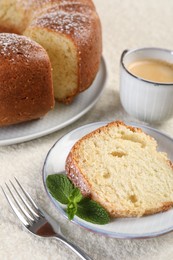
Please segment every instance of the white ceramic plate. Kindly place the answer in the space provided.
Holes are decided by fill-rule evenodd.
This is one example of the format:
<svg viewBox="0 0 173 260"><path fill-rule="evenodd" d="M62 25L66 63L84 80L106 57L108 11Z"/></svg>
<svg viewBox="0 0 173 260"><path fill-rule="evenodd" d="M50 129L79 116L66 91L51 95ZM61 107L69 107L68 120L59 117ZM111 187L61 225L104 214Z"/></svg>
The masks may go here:
<svg viewBox="0 0 173 260"><path fill-rule="evenodd" d="M114 219L109 223L105 225L95 225L85 221L77 217L74 218L73 222L91 231L105 235L118 238L142 238L153 237L157 236L173 231L173 209L166 212L144 217L138 218L120 218ZM76 141L83 136L101 126L105 125L107 122L98 122L94 123L80 127L67 134L55 143L48 153L43 168L43 180L46 191L50 199L53 203L58 211L67 218L67 216L62 205L51 196L47 189L45 182L47 176L51 174L64 172L65 162L67 156L70 150ZM142 128L144 132L154 137L158 142L158 146L159 150L167 152L169 158L173 161L173 139L158 131L154 129L134 123L126 123L129 125Z"/></svg>
<svg viewBox="0 0 173 260"><path fill-rule="evenodd" d="M56 103L54 110L50 112L45 116L41 119L36 120L11 126L5 127L0 128L0 145L8 145L22 142L30 140L46 135L63 128L68 125L72 123L78 119L86 113L94 106L98 99L105 85L106 79L106 67L104 59L102 57L100 68L96 78L90 88L85 91L75 98L74 102L69 105L65 105L58 103Z"/></svg>

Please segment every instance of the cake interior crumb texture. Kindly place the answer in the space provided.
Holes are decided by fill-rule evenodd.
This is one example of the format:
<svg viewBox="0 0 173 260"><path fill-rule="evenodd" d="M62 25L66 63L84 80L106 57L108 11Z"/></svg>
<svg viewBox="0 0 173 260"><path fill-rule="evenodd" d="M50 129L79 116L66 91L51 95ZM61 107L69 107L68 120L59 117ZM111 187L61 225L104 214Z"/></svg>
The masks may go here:
<svg viewBox="0 0 173 260"><path fill-rule="evenodd" d="M157 143L152 137L135 128L126 127L124 124L119 124L113 123L94 132L90 134L77 143L72 150L72 160L83 176L90 187L91 197L99 202L108 210L111 215L123 217L139 216L156 213L157 212L166 210L172 206L173 202L173 168L165 153L157 151Z"/></svg>
<svg viewBox="0 0 173 260"><path fill-rule="evenodd" d="M66 37L62 34L59 34L59 37L55 37L55 32L47 31L42 30L38 28L36 31L31 33L31 38L42 45L44 47L48 54L53 68L52 73L54 85L54 94L56 99L62 100L66 97L69 96L69 97L76 93L78 89L77 87L78 81L76 72L77 70L77 55L76 48L73 43Z"/></svg>

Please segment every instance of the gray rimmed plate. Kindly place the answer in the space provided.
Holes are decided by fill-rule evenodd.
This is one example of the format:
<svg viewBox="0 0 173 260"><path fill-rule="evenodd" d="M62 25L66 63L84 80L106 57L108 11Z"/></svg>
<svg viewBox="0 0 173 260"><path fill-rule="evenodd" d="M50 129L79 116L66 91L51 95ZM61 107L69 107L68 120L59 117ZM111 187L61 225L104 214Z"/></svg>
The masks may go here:
<svg viewBox="0 0 173 260"><path fill-rule="evenodd" d="M73 222L91 231L104 235L117 238L146 238L158 236L173 231L173 209L170 209L169 211L139 218L116 218L111 220L111 222L105 225L96 225L85 221L77 217L73 218ZM51 174L64 172L65 162L67 156L70 150L76 141L83 136L101 126L105 125L108 122L97 122L95 123L89 124L76 129L67 134L57 141L47 154L43 168L43 180L45 189L51 201L55 206L56 210L61 214L67 218L64 206L54 199L48 191L46 184L46 177ZM173 139L164 134L157 130L149 127L134 123L127 123L127 124L135 127L139 127L146 133L152 136L157 140L158 144L158 149L167 153L170 160L173 161Z"/></svg>
<svg viewBox="0 0 173 260"><path fill-rule="evenodd" d="M41 119L36 120L11 126L5 127L0 128L0 145L7 145L19 143L37 138L51 133L61 129L77 120L86 113L94 106L101 94L104 88L106 81L107 75L106 66L103 56L102 58L100 68L94 81L90 87L78 96L75 99L72 104L68 105L64 105L59 103L56 103L54 110L51 111L45 116Z"/></svg>

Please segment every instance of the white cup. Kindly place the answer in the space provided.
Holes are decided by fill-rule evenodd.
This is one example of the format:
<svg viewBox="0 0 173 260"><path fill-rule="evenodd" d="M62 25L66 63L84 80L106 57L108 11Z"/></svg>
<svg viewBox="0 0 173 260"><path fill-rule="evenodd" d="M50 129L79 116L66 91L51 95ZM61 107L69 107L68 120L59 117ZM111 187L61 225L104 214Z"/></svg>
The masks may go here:
<svg viewBox="0 0 173 260"><path fill-rule="evenodd" d="M173 51L159 48L154 48L145 48L130 50L126 50L122 53L121 57L120 66L120 97L122 105L126 111L128 113L141 121L157 123L168 119L173 116L173 83L161 83L153 82L139 78L134 75L127 69L129 64L138 60L149 59L153 59L162 60L173 64Z"/></svg>

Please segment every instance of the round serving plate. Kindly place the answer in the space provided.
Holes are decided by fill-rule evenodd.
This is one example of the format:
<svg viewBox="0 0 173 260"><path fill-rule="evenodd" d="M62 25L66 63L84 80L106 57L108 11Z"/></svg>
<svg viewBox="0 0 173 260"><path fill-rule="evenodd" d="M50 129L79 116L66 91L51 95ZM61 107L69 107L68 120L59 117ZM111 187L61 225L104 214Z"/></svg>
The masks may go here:
<svg viewBox="0 0 173 260"><path fill-rule="evenodd" d="M73 218L73 222L91 231L104 235L117 238L146 238L158 236L173 231L173 209L171 209L166 212L156 214L148 216L137 218L115 218L111 220L111 222L105 225L96 225L85 221L77 217ZM46 179L48 175L58 173L64 173L65 165L65 161L70 150L77 140L92 131L106 124L108 122L97 122L95 123L89 124L76 129L70 132L57 141L50 150L47 155L44 163L43 170L43 181L46 192L51 201L55 206L56 211L61 214L67 218L64 206L53 198L49 192L46 185ZM157 130L146 126L134 123L130 123L126 122L126 124L136 127L140 127L143 131L156 139L158 143L158 149L167 153L170 160L173 161L173 139L164 134Z"/></svg>

